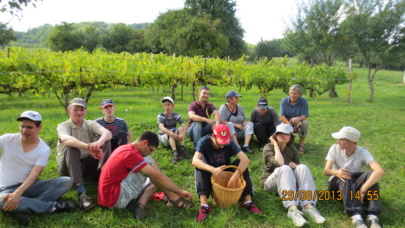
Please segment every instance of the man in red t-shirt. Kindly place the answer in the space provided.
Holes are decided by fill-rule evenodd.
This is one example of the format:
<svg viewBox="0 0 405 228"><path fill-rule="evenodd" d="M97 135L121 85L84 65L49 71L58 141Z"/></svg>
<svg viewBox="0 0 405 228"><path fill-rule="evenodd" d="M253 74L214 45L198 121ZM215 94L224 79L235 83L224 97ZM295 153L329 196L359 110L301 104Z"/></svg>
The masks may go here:
<svg viewBox="0 0 405 228"><path fill-rule="evenodd" d="M104 206L114 208L127 208L132 212L134 216L140 219L144 218L149 214L144 207L154 192L157 187L163 191L169 199L173 206L181 208L192 207L193 203L185 199L193 200L191 193L180 188L168 177L162 173L158 165L150 156L160 143L158 137L154 132L146 131L134 142L118 147L106 162L102 170L99 181L98 196L98 203Z"/></svg>

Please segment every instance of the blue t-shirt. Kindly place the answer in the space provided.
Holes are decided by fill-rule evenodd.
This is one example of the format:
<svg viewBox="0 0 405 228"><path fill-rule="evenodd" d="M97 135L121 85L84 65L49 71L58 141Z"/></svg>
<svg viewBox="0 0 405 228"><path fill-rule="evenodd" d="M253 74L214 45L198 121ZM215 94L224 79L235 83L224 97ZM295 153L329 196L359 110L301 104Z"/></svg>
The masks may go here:
<svg viewBox="0 0 405 228"><path fill-rule="evenodd" d="M292 118L302 116L309 116L308 102L305 98L299 97L297 103L293 106L289 101L289 97L286 97L281 100L280 105L280 116L284 116L289 120Z"/></svg>
<svg viewBox="0 0 405 228"><path fill-rule="evenodd" d="M231 163L230 159L232 156L236 156L240 151L241 153L241 149L231 138L231 143L228 145L224 146L224 148L214 149L211 142L211 135L206 135L199 140L197 144L196 151L196 152L200 152L203 156L202 160L209 165L213 166L214 167L218 167L224 165L230 165Z"/></svg>

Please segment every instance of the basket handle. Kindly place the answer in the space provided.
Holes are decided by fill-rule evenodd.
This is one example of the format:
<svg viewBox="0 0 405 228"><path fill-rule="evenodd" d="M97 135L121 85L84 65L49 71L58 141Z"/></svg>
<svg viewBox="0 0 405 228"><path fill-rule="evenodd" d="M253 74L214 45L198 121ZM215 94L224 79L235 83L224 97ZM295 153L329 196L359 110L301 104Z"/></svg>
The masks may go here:
<svg viewBox="0 0 405 228"><path fill-rule="evenodd" d="M239 171L241 180L243 181L244 179L243 174L240 169L240 168L234 165L227 165L229 166L222 167L222 171L223 170L230 168L235 168Z"/></svg>

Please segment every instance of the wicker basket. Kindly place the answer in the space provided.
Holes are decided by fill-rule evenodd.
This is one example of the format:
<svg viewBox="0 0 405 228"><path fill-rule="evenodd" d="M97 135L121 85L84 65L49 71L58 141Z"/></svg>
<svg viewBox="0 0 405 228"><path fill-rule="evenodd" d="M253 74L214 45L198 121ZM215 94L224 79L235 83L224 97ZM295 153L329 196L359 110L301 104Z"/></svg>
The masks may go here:
<svg viewBox="0 0 405 228"><path fill-rule="evenodd" d="M234 173L229 171L224 171L225 177L222 178L211 176L211 180L213 192L214 204L222 208L226 208L230 205L237 204L239 200L246 185L246 181L243 178L243 174L237 166L230 165L222 168L224 170L230 168L235 168L239 170L240 176L237 182L236 188L232 189L227 187L228 182Z"/></svg>

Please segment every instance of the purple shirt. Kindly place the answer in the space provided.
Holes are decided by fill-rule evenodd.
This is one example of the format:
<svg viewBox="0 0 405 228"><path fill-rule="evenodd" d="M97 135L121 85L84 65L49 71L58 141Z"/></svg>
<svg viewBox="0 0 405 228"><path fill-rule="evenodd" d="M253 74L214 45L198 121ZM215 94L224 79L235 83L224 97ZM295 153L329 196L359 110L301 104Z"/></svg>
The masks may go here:
<svg viewBox="0 0 405 228"><path fill-rule="evenodd" d="M210 118L210 116L216 108L212 103L206 102L205 106L203 107L201 106L199 101L195 101L190 104L188 108L188 112L193 111L196 115L207 118ZM190 127L193 122L190 118L189 120L188 127ZM203 126L207 125L205 124L207 123L202 123Z"/></svg>

